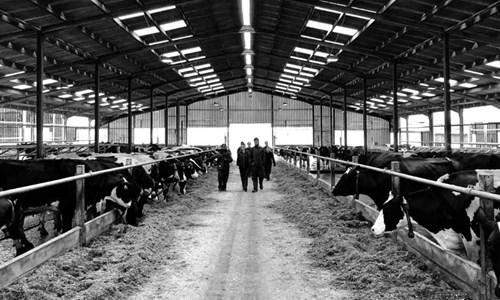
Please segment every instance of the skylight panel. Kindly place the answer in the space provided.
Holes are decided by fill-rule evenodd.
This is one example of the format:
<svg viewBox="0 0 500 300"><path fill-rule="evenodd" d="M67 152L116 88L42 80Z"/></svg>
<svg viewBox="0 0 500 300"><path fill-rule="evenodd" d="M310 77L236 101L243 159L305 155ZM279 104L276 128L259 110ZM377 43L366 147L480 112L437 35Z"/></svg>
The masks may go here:
<svg viewBox="0 0 500 300"><path fill-rule="evenodd" d="M286 90L287 89L287 85L286 87L278 85L275 87L278 89Z"/></svg>
<svg viewBox="0 0 500 300"><path fill-rule="evenodd" d="M243 25L249 26L251 25L250 16L250 0L242 0L242 9L243 21Z"/></svg>
<svg viewBox="0 0 500 300"><path fill-rule="evenodd" d="M431 97L436 96L436 94L427 92L425 92L420 95L427 97Z"/></svg>
<svg viewBox="0 0 500 300"><path fill-rule="evenodd" d="M464 70L464 72L465 72L477 75L483 75L485 74L480 72L469 70Z"/></svg>
<svg viewBox="0 0 500 300"><path fill-rule="evenodd" d="M180 61L175 61L170 64L174 65L184 63L187 61L185 60L178 60Z"/></svg>
<svg viewBox="0 0 500 300"><path fill-rule="evenodd" d="M408 88L403 88L402 90L403 92L407 92L412 94L414 95L419 94L419 91L417 90L412 89Z"/></svg>
<svg viewBox="0 0 500 300"><path fill-rule="evenodd" d="M10 74L5 74L4 77L8 77L18 75L23 74L26 72L24 71L17 71L19 72L8 73Z"/></svg>
<svg viewBox="0 0 500 300"><path fill-rule="evenodd" d="M200 69L207 68L211 67L211 64L203 64L201 65L195 66L195 70L196 68L197 70Z"/></svg>
<svg viewBox="0 0 500 300"><path fill-rule="evenodd" d="M247 32L249 31L243 33L244 41L244 49L251 49L251 32Z"/></svg>
<svg viewBox="0 0 500 300"><path fill-rule="evenodd" d="M247 65L251 65L252 63L252 56L248 54L246 55L245 56L245 64Z"/></svg>
<svg viewBox="0 0 500 300"><path fill-rule="evenodd" d="M166 57L169 58L178 56L182 55L179 52L175 51L171 52L169 52L161 54L162 57Z"/></svg>
<svg viewBox="0 0 500 300"><path fill-rule="evenodd" d="M470 83L466 82L464 83L459 84L459 86L466 88L473 88L478 86L475 84Z"/></svg>
<svg viewBox="0 0 500 300"><path fill-rule="evenodd" d="M299 72L294 70L285 68L284 71L285 72L291 73L294 74L299 74Z"/></svg>
<svg viewBox="0 0 500 300"><path fill-rule="evenodd" d="M295 56L290 56L290 58L303 61L307 61L307 59Z"/></svg>
<svg viewBox="0 0 500 300"><path fill-rule="evenodd" d="M323 57L321 58L326 58L329 54L325 52L317 51L313 54L316 56Z"/></svg>
<svg viewBox="0 0 500 300"><path fill-rule="evenodd" d="M423 83L419 83L419 85L427 87L429 86L429 84Z"/></svg>
<svg viewBox="0 0 500 300"><path fill-rule="evenodd" d="M383 103L385 103L385 101L381 99L375 98L371 98L370 100L374 102Z"/></svg>
<svg viewBox="0 0 500 300"><path fill-rule="evenodd" d="M217 76L216 74L212 74L210 75L209 75L202 77L206 80L213 78Z"/></svg>
<svg viewBox="0 0 500 300"><path fill-rule="evenodd" d="M119 99L112 102L115 104L122 103L128 101L125 99Z"/></svg>
<svg viewBox="0 0 500 300"><path fill-rule="evenodd" d="M220 80L219 78L215 78L217 79L208 80L207 83L210 84L217 82L221 81Z"/></svg>
<svg viewBox="0 0 500 300"><path fill-rule="evenodd" d="M314 76L314 74L312 74L304 72L300 72L299 75L313 78Z"/></svg>
<svg viewBox="0 0 500 300"><path fill-rule="evenodd" d="M83 97L76 97L72 99L75 101L80 101L86 99ZM95 103L95 100L91 100L94 101L91 103Z"/></svg>
<svg viewBox="0 0 500 300"><path fill-rule="evenodd" d="M449 82L450 86L454 86L458 83L457 80L451 79L449 79ZM444 78L442 77L438 77L440 78L436 78L435 81L444 83Z"/></svg>
<svg viewBox="0 0 500 300"><path fill-rule="evenodd" d="M144 28L135 30L133 31L136 35L141 36L149 35L160 32L159 31L155 26L151 26L151 27Z"/></svg>
<svg viewBox="0 0 500 300"><path fill-rule="evenodd" d="M285 79L281 77L280 76L279 81L287 83L292 83L292 81L291 80Z"/></svg>
<svg viewBox="0 0 500 300"><path fill-rule="evenodd" d="M320 71L317 69L307 67L303 67L303 70L306 71L314 73L318 73Z"/></svg>
<svg viewBox="0 0 500 300"><path fill-rule="evenodd" d="M351 36L355 35L358 31L355 29L342 26L338 25L333 28L333 32L337 33Z"/></svg>
<svg viewBox="0 0 500 300"><path fill-rule="evenodd" d="M222 86L219 86L212 88L212 90L219 90L225 88Z"/></svg>
<svg viewBox="0 0 500 300"><path fill-rule="evenodd" d="M219 82L220 83L216 83L209 86L212 88L217 87L217 86L221 86L223 84Z"/></svg>
<svg viewBox="0 0 500 300"><path fill-rule="evenodd" d="M302 66L288 63L286 63L286 67L291 68L292 68L300 70L302 69Z"/></svg>
<svg viewBox="0 0 500 300"><path fill-rule="evenodd" d="M212 68L208 69L207 69L199 71L199 74L205 74L209 73L214 72L214 69Z"/></svg>
<svg viewBox="0 0 500 300"><path fill-rule="evenodd" d="M197 56L199 57L190 58L187 60L192 61L204 59L207 57L205 56Z"/></svg>
<svg viewBox="0 0 500 300"><path fill-rule="evenodd" d="M295 47L294 51L297 52L306 54L311 55L313 55L314 51L312 50L300 47Z"/></svg>
<svg viewBox="0 0 500 300"><path fill-rule="evenodd" d="M250 76L251 74L252 76L252 72L253 72L251 68L247 68L246 71L246 75Z"/></svg>
<svg viewBox="0 0 500 300"><path fill-rule="evenodd" d="M285 78L294 79L296 78L293 76L292 76L285 74L280 75Z"/></svg>
<svg viewBox="0 0 500 300"><path fill-rule="evenodd" d="M198 52L201 52L202 51L200 47L192 47L194 48L190 48L182 50L181 51L182 54L186 55Z"/></svg>
<svg viewBox="0 0 500 300"><path fill-rule="evenodd" d="M136 12L138 13L134 13L130 14L117 17L117 19L122 20L124 20L138 17L143 16L143 12Z"/></svg>
<svg viewBox="0 0 500 300"><path fill-rule="evenodd" d="M318 10L324 11L337 14L339 15L343 14L342 12L331 9L315 6L315 9Z"/></svg>
<svg viewBox="0 0 500 300"><path fill-rule="evenodd" d="M69 98L73 96L70 94L63 94L58 96L60 98L64 98L62 99L66 98Z"/></svg>
<svg viewBox="0 0 500 300"><path fill-rule="evenodd" d="M325 42L337 45L344 46L345 44L343 43L329 40L325 40Z"/></svg>
<svg viewBox="0 0 500 300"><path fill-rule="evenodd" d="M497 60L493 61L486 63L487 66L495 67L496 68L500 68L500 60Z"/></svg>
<svg viewBox="0 0 500 300"><path fill-rule="evenodd" d="M84 90L75 92L75 95L79 96L91 93L95 92L94 91L90 89L88 89Z"/></svg>
<svg viewBox="0 0 500 300"><path fill-rule="evenodd" d="M184 39L193 37L193 35L187 35L185 36L181 36L176 38L172 38L172 41L175 41Z"/></svg>
<svg viewBox="0 0 500 300"><path fill-rule="evenodd" d="M301 77L297 77L294 79L298 80L303 81L308 83L309 81L309 79Z"/></svg>
<svg viewBox="0 0 500 300"><path fill-rule="evenodd" d="M168 31L177 29L182 28L187 26L184 20L180 20L168 23L166 23L159 26L165 31Z"/></svg>
<svg viewBox="0 0 500 300"><path fill-rule="evenodd" d="M333 26L332 24L325 23L312 20L309 20L306 25L306 27L308 27L312 28L329 32L332 30Z"/></svg>
<svg viewBox="0 0 500 300"><path fill-rule="evenodd" d="M289 85L287 84L283 84L285 83L278 82L277 85L279 86L283 86L288 88Z"/></svg>
<svg viewBox="0 0 500 300"><path fill-rule="evenodd" d="M193 71L195 70L191 67L186 67L188 68L183 68L178 70L179 73L184 73L189 71Z"/></svg>
<svg viewBox="0 0 500 300"><path fill-rule="evenodd" d="M322 65L326 65L326 63L324 62L319 61L315 60L309 60L309 62Z"/></svg>
<svg viewBox="0 0 500 300"><path fill-rule="evenodd" d="M160 8L147 11L151 14L154 14L160 12L171 10L175 9L176 7L173 5L169 6L167 6Z"/></svg>
<svg viewBox="0 0 500 300"><path fill-rule="evenodd" d="M303 82L295 81L293 82L292 83L292 84L301 86L305 84Z"/></svg>
<svg viewBox="0 0 500 300"><path fill-rule="evenodd" d="M301 35L302 38L305 38L318 41L321 41L321 38L318 38L306 35Z"/></svg>
<svg viewBox="0 0 500 300"><path fill-rule="evenodd" d="M410 96L411 99L417 100L421 100L422 98L422 97L414 95Z"/></svg>
<svg viewBox="0 0 500 300"><path fill-rule="evenodd" d="M198 77L190 79L190 82L194 82L202 80L202 78L201 77Z"/></svg>
<svg viewBox="0 0 500 300"><path fill-rule="evenodd" d="M194 72L190 73L183 74L183 76L187 78L189 77L193 77L198 75L198 73Z"/></svg>

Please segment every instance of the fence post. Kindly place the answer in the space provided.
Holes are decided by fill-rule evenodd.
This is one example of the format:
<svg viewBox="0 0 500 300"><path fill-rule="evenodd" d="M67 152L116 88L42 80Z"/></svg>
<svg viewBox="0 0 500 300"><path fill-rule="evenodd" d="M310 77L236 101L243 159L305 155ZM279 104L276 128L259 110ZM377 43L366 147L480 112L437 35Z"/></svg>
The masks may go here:
<svg viewBox="0 0 500 300"><path fill-rule="evenodd" d="M293 161L294 163L294 167L298 166L297 165L297 153L296 152L292 152L294 153L294 157Z"/></svg>
<svg viewBox="0 0 500 300"><path fill-rule="evenodd" d="M308 176L310 172L310 159L308 153L306 156L306 167Z"/></svg>
<svg viewBox="0 0 500 300"><path fill-rule="evenodd" d="M491 289L491 285L489 284L487 276L488 272L491 268L491 264L488 258L489 250L487 244L487 240L488 238L485 234L485 230L483 226L480 226L480 251L481 279L480 286L482 286L480 293L480 299L493 299L493 297L490 293ZM495 192L494 183L494 175L478 174L479 188L487 192ZM493 202L487 199L480 198L480 205L484 211L485 215L488 220L495 220L494 215Z"/></svg>
<svg viewBox="0 0 500 300"><path fill-rule="evenodd" d="M359 198L359 190L358 181L358 177L356 179L356 192L354 196L353 200L358 200ZM355 155L353 156L352 157L352 162L354 163L358 163L358 161L359 157ZM358 173L359 174L359 170ZM355 175L357 176L359 175L357 175Z"/></svg>
<svg viewBox="0 0 500 300"><path fill-rule="evenodd" d="M301 171L302 167L302 154L299 154L299 168Z"/></svg>
<svg viewBox="0 0 500 300"><path fill-rule="evenodd" d="M86 240L85 219L86 215L85 198L85 179L80 179L75 182L76 186L76 203L75 220L76 226L80 226L80 237L79 242L80 246L84 246ZM76 175L80 175L85 173L85 165L76 165Z"/></svg>
<svg viewBox="0 0 500 300"><path fill-rule="evenodd" d="M317 174L316 179L316 184L319 184L321 165L321 159L318 157L316 157L316 162L317 166L316 170ZM315 152L316 155L319 155L319 151L317 149Z"/></svg>
<svg viewBox="0 0 500 300"><path fill-rule="evenodd" d="M335 164L337 164L333 161L330 161L331 181L330 183L332 190L335 185ZM333 159L335 157L333 152L332 154L331 152L330 157Z"/></svg>

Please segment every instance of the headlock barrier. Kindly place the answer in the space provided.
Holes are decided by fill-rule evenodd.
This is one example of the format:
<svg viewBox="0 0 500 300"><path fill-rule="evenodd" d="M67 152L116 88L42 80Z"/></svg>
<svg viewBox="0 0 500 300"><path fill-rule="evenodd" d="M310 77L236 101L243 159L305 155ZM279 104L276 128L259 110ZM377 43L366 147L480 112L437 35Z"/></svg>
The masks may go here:
<svg viewBox="0 0 500 300"><path fill-rule="evenodd" d="M396 241L403 244L410 251L428 260L432 268L440 272L451 285L457 286L464 290L472 297L479 300L492 300L496 299L494 292L497 280L493 271L487 267L492 265L486 257L487 247L487 239L484 232L484 227L480 226L480 266L445 249L416 231L412 237L409 230L398 230L384 234L391 237ZM292 166L299 169L299 172L309 180L317 184L330 194L335 184L335 164L359 167L392 176L392 190L394 194L400 195L399 177L409 180L469 195L480 198L480 204L488 217L493 220L493 202L500 203L500 195L490 193L486 191L493 191L494 176L490 170L478 170L479 187L483 190L472 187L466 188L405 174L399 172L399 162L395 161L391 162L391 170L378 168L357 163L358 157L354 156L352 162L333 158L333 154L329 158L310 153L276 147L276 150L283 150L294 155L287 154L283 159ZM337 197L337 199L350 205L363 215L368 220L374 223L379 213L376 209L358 200L359 193L352 198L348 197ZM321 161L330 163L330 182L321 179L320 165ZM316 176L310 172L310 157L316 160ZM303 169L303 159L306 155L306 170Z"/></svg>
<svg viewBox="0 0 500 300"><path fill-rule="evenodd" d="M105 174L128 169L135 167L158 163L162 161L175 160L189 157L195 155L211 152L210 150L189 154L181 155L132 165L129 159L126 166L119 167L93 172L84 173L84 165L77 165L74 176L13 189L0 191L0 198L6 197L39 189L70 182L76 181L76 196L77 201L76 212L74 218L75 227L68 231L38 246L23 254L16 257L11 260L0 265L0 288L7 286L28 272L34 269L48 260L64 252L77 246L83 246L92 240L110 229L112 225L120 218L119 213L116 209L101 215L89 221L85 222L85 179L98 176ZM110 152L110 157L114 154Z"/></svg>

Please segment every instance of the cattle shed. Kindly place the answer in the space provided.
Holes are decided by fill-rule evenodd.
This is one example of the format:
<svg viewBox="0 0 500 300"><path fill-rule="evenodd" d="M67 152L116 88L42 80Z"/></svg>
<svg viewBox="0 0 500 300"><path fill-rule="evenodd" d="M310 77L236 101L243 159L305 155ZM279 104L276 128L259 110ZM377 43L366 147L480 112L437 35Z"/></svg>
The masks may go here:
<svg viewBox="0 0 500 300"><path fill-rule="evenodd" d="M88 143L119 142L132 145L135 136L141 136L143 143L187 144L189 127L228 127L232 123L271 123L272 130L279 127L312 127L310 145L349 145L348 130L360 131L361 144L364 148L391 143L397 150L401 135L399 121L417 114L428 116L427 129L418 133L429 142L421 145L433 146L434 138L433 112L445 112L438 145L450 148L452 143L451 115L473 107L489 105L498 107L497 99L500 62L498 58L498 2L479 0L446 0L442 1L290 0L277 1L259 0L229 1L202 0L170 1L155 0L27 1L3 0L0 5L0 93L2 143L36 143L38 156L43 156L43 143L64 143L84 140ZM70 127L66 122L73 116L88 117L87 124ZM281 144L273 131L273 144ZM463 147L463 124L459 141ZM230 140L228 128L224 138Z"/></svg>

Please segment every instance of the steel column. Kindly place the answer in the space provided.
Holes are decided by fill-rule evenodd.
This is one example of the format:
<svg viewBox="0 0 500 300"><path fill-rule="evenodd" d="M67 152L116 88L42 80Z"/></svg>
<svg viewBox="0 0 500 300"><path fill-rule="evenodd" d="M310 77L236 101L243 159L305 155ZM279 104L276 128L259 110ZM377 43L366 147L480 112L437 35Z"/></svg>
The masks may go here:
<svg viewBox="0 0 500 300"><path fill-rule="evenodd" d="M334 139L335 133L334 135L333 115L334 117L333 110L333 96L334 95L330 94L329 112L330 124L330 145L334 145Z"/></svg>
<svg viewBox="0 0 500 300"><path fill-rule="evenodd" d="M363 77L363 134L364 144L363 143L365 155L368 151L368 144L367 125L367 79Z"/></svg>
<svg viewBox="0 0 500 300"><path fill-rule="evenodd" d="M132 78L128 78L128 90L127 88L128 96L128 106L127 110L128 116L128 153L131 153L133 149L132 142L133 136L133 132L132 111Z"/></svg>
<svg viewBox="0 0 500 300"><path fill-rule="evenodd" d="M449 41L449 33L444 31L443 36L443 57L444 91L444 126L445 148L446 151L451 151L451 108L450 85L450 64Z"/></svg>
<svg viewBox="0 0 500 300"><path fill-rule="evenodd" d="M181 145L180 136L180 106L179 99L177 99L176 104L176 145L179 146Z"/></svg>
<svg viewBox="0 0 500 300"><path fill-rule="evenodd" d="M168 115L168 95L165 95L165 102L164 119L164 127L165 133L164 131L165 139L165 147L168 147L168 135L169 137L168 130L168 120L169 122Z"/></svg>
<svg viewBox="0 0 500 300"><path fill-rule="evenodd" d="M227 144L227 148L229 148L229 134L230 120L229 103L229 96L228 94L226 98L227 114Z"/></svg>
<svg viewBox="0 0 500 300"><path fill-rule="evenodd" d="M316 141L315 136L316 138L315 129L315 117L314 104L310 105L312 106L312 124L313 140L313 147L316 146Z"/></svg>
<svg viewBox="0 0 500 300"><path fill-rule="evenodd" d="M186 112L185 119L185 124L186 136L185 134L186 140L186 144L189 144L187 143L188 137L188 125L189 117L188 106L186 103L186 107L185 112Z"/></svg>
<svg viewBox="0 0 500 300"><path fill-rule="evenodd" d="M398 152L398 146L399 142L398 140L399 126L398 105L397 97L398 83L397 61L395 59L393 62L393 131L394 129L393 136L394 142L393 146L394 152Z"/></svg>
<svg viewBox="0 0 500 300"><path fill-rule="evenodd" d="M433 114L430 110L428 115L429 121L429 147L433 147L434 145L434 129Z"/></svg>
<svg viewBox="0 0 500 300"><path fill-rule="evenodd" d="M406 122L406 144L409 144L409 116L408 116L405 118Z"/></svg>
<svg viewBox="0 0 500 300"><path fill-rule="evenodd" d="M150 145L152 145L154 143L153 138L153 128L154 124L153 119L153 94L154 92L152 88L150 90Z"/></svg>
<svg viewBox="0 0 500 300"><path fill-rule="evenodd" d="M43 59L44 55L44 50L43 39L44 41L43 33L37 31L37 54L36 59L37 63L36 78L37 85L36 90L36 153L37 158L44 158L43 139L43 134L44 114L43 105L44 101L43 90L44 67L44 63Z"/></svg>
<svg viewBox="0 0 500 300"><path fill-rule="evenodd" d="M275 142L274 125L274 95L271 95L271 129L272 137L271 141L272 145L270 146L275 147Z"/></svg>
<svg viewBox="0 0 500 300"><path fill-rule="evenodd" d="M324 146L323 145L323 107L321 99L320 101L320 147Z"/></svg>
<svg viewBox="0 0 500 300"><path fill-rule="evenodd" d="M344 87L344 94L343 111L344 135L344 144L346 148L347 146L347 87Z"/></svg>
<svg viewBox="0 0 500 300"><path fill-rule="evenodd" d="M99 63L95 61L94 68L95 66L94 79L94 119L94 151L95 153L99 153L99 143L100 113L100 98L99 94L100 88L100 80Z"/></svg>
<svg viewBox="0 0 500 300"><path fill-rule="evenodd" d="M463 118L463 108L459 108L458 112L459 116L459 136L460 134L459 140L460 144L460 148L463 148L464 146L464 135Z"/></svg>

